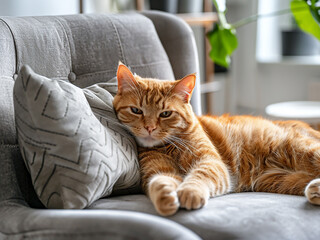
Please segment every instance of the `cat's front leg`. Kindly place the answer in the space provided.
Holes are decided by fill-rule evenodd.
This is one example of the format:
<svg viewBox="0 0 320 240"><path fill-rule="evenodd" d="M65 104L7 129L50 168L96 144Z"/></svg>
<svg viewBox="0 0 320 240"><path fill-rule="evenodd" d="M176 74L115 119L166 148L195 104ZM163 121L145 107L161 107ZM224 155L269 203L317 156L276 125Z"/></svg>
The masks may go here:
<svg viewBox="0 0 320 240"><path fill-rule="evenodd" d="M214 155L215 156L205 156L201 158L197 161L189 171L183 182L180 185L177 190L180 206L189 210L194 209L198 209L206 205L210 197L212 197L228 193L231 189L229 173L227 168L225 164L218 158Z"/></svg>
<svg viewBox="0 0 320 240"><path fill-rule="evenodd" d="M171 176L160 174L153 176L150 181L148 185L148 193L149 197L156 209L158 213L164 216L169 216L175 214L179 207L179 201L176 190L181 182L177 179Z"/></svg>
<svg viewBox="0 0 320 240"><path fill-rule="evenodd" d="M315 205L320 205L320 178L315 178L317 179L312 180L307 186L305 190L305 195L310 203L311 203Z"/></svg>
<svg viewBox="0 0 320 240"><path fill-rule="evenodd" d="M178 197L176 191L178 187L182 181L182 176L180 176L179 171L174 159L167 155L156 151L151 150L149 151L140 151L139 156L140 167L141 173L141 179L142 187L145 192L148 196L152 202L155 208L160 215L167 216L172 215L178 211L179 207L179 202Z"/></svg>
<svg viewBox="0 0 320 240"><path fill-rule="evenodd" d="M177 190L177 194L179 199L180 205L180 207L185 208L188 210L197 209L201 208L206 205L210 196L208 187L204 184L200 183L194 183L186 182L181 185Z"/></svg>

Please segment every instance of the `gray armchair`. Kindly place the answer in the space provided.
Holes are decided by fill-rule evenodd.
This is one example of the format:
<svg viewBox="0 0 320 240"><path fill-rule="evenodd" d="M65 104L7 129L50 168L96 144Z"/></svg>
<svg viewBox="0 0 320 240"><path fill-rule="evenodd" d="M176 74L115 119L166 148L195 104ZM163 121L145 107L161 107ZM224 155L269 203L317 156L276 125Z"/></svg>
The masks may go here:
<svg viewBox="0 0 320 240"><path fill-rule="evenodd" d="M148 198L141 193L110 197L98 200L84 210L59 210L45 209L35 193L29 174L22 159L17 142L13 103L13 86L19 70L23 64L28 64L38 73L53 79L62 79L80 87L85 87L114 78L119 60L131 67L133 71L142 76L164 79L178 79L189 73L198 72L197 54L191 29L181 20L171 15L158 12L146 12L141 14L136 13L107 15L83 15L40 17L0 17L0 239L161 239L311 239L318 239L320 235L320 209L311 205L302 197L263 193L251 193L231 194L211 199L205 208L195 211L180 210L175 216L167 218L158 216ZM191 101L196 114L201 114L199 79Z"/></svg>

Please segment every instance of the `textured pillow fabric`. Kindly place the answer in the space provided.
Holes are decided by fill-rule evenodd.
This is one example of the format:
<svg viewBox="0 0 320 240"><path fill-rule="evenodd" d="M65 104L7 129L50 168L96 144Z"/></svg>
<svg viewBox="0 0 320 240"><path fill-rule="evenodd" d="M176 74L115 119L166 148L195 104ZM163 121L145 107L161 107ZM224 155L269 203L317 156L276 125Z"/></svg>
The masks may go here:
<svg viewBox="0 0 320 240"><path fill-rule="evenodd" d="M28 66L23 66L14 85L14 102L17 132L20 149L26 165L30 173L33 185L39 198L47 208L64 208L69 209L86 207L99 198L110 195L113 190L136 187L139 183L139 176L136 146L134 140L122 127L116 118L112 108L112 96L106 89L115 90L115 84L95 85L83 90L67 82L60 80L52 80L34 73ZM89 101L98 117L92 112Z"/></svg>

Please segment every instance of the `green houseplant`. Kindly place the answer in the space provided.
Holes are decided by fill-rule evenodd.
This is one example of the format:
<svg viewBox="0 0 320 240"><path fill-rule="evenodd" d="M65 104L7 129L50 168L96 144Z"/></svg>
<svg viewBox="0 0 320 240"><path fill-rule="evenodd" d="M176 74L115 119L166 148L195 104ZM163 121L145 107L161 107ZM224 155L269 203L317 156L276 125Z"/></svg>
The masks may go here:
<svg viewBox="0 0 320 240"><path fill-rule="evenodd" d="M255 21L261 17L268 17L283 14L292 13L300 29L314 36L320 41L320 0L291 0L290 9L287 9L275 12L265 15L254 15L234 23L228 23L225 15L227 11L226 4L226 0L213 0L216 9L219 17L219 22L215 26L213 30L207 34L210 44L212 48L209 54L210 58L217 64L224 67L229 67L231 61L230 57L236 48L237 48L238 42L236 34L236 29L251 22Z"/></svg>

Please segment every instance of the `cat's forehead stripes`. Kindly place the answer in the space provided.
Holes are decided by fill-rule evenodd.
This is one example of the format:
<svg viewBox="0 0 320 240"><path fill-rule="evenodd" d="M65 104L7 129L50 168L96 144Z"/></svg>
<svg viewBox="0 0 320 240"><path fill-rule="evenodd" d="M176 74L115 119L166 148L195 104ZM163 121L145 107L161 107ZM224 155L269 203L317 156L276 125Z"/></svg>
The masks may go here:
<svg viewBox="0 0 320 240"><path fill-rule="evenodd" d="M145 94L143 94L142 105L143 106L150 106L150 105L159 107L163 108L164 106L165 101L164 94L156 89L150 89L145 91Z"/></svg>
<svg viewBox="0 0 320 240"><path fill-rule="evenodd" d="M141 93L140 105L143 106L147 106L151 105L160 107L164 109L165 107L166 109L166 103L168 99L169 94L174 84L174 81L164 81L152 79L146 79L148 80L143 79L143 84L139 84Z"/></svg>

